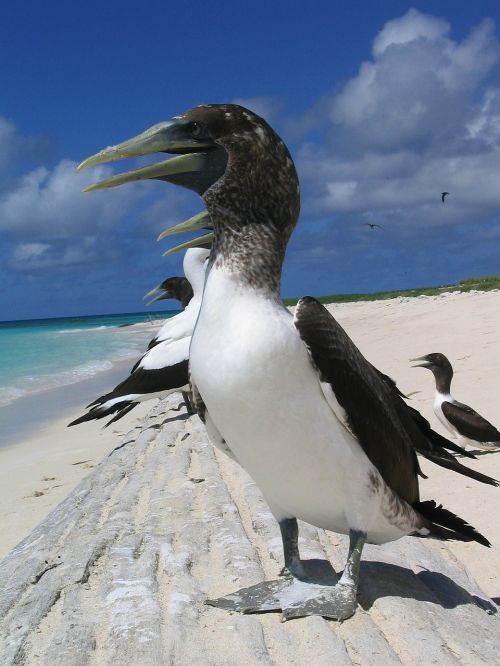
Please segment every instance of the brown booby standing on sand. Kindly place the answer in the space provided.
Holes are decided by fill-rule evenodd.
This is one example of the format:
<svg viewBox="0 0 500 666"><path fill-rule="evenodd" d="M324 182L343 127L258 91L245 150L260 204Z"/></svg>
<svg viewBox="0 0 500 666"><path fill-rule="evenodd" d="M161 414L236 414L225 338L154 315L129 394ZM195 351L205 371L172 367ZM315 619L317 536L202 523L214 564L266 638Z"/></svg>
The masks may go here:
<svg viewBox="0 0 500 666"><path fill-rule="evenodd" d="M438 419L454 437L458 439L462 446L469 446L489 451L495 451L500 449L500 433L495 427L468 405L456 401L451 394L451 382L453 375L453 368L446 356L441 353L433 353L411 360L424 362L412 367L421 367L429 369L433 373L436 384L436 389L433 408Z"/></svg>
<svg viewBox="0 0 500 666"><path fill-rule="evenodd" d="M406 405L394 384L367 361L329 312L316 299L305 297L298 302L293 318L279 297L282 265L286 247L299 215L299 185L294 163L283 141L261 117L237 105L204 105L190 110L127 141L85 160L80 168L112 160L157 152L178 153L175 158L101 181L89 189L100 189L143 178L161 178L193 189L196 182L214 226L214 237L201 306L190 348L190 374L196 406L214 444L223 444L258 484L281 528L287 578L264 582L210 603L224 608L246 612L281 609L285 618L317 614L343 621L355 612L361 553L365 542L380 544L408 535L477 542L487 546L490 542L465 521L433 502L419 500L417 451L442 465L496 486L497 481L461 466L445 448L458 449L450 441L434 437L428 423ZM297 518L326 529L349 535L349 553L344 571L337 585L317 584L299 555Z"/></svg>

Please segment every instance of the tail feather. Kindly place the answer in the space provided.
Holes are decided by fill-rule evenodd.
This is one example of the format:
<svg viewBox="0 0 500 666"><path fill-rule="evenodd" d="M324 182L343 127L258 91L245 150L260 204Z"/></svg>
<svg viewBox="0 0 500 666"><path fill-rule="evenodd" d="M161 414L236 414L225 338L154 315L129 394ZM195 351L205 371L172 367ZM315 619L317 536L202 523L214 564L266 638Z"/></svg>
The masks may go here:
<svg viewBox="0 0 500 666"><path fill-rule="evenodd" d="M498 487L500 484L497 480L473 469L471 469L462 464L453 456L446 457L442 455L442 452L437 453L431 452L423 452L422 450L421 455L433 462L443 467L454 471L477 481Z"/></svg>
<svg viewBox="0 0 500 666"><path fill-rule="evenodd" d="M464 520L455 514L439 505L433 500L414 502L413 508L429 521L429 527L433 535L441 539L447 540L452 539L466 542L475 541L487 547L491 546L490 542L472 526Z"/></svg>
<svg viewBox="0 0 500 666"><path fill-rule="evenodd" d="M106 428L123 417L133 409L137 406L138 403L133 402L128 404L124 407L107 422L104 427Z"/></svg>
<svg viewBox="0 0 500 666"><path fill-rule="evenodd" d="M427 436L431 441L432 443L439 447L446 450L446 449L455 453L471 459L477 459L475 455L464 448L458 445L444 437L435 431L431 429L427 432Z"/></svg>
<svg viewBox="0 0 500 666"><path fill-rule="evenodd" d="M71 427L88 421L101 419L117 412L120 414L115 416L112 420L116 420L132 409L136 403L127 401L123 401L106 408L105 405L96 405L87 413L69 423L67 427Z"/></svg>

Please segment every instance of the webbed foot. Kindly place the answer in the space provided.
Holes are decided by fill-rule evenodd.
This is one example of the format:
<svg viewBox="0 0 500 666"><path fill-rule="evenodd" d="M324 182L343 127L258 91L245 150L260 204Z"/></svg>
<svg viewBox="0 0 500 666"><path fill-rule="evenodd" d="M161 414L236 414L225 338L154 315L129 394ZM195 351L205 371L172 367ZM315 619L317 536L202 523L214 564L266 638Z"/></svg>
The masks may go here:
<svg viewBox="0 0 500 666"><path fill-rule="evenodd" d="M350 530L349 537L350 541L348 559L342 576L339 582L330 563L322 560L313 560L299 561L294 532L293 518L281 530L288 536L291 532L293 539L284 539L286 571L291 572L291 564L300 565L301 577L288 576L274 581L267 581L245 588L219 599L207 600L206 604L227 610L248 613L276 611L281 610L283 620L313 615L317 615L336 620L343 621L354 615L357 605L357 592L361 554L366 537L365 533L355 530ZM294 548L286 547L291 543Z"/></svg>
<svg viewBox="0 0 500 666"><path fill-rule="evenodd" d="M295 577L287 567L282 571L283 577L277 580L263 582L240 590L234 593L218 599L208 600L204 603L227 610L248 613L282 611L283 620L313 615L318 615L338 620L344 620L353 615L356 609L356 586L339 582L337 576L330 563L324 560L306 560L300 562L300 576Z"/></svg>
<svg viewBox="0 0 500 666"><path fill-rule="evenodd" d="M291 578L285 578L280 580L266 581L240 590L234 593L218 599L208 600L204 603L226 610L251 613L277 611L281 610L283 620L313 615L317 615L340 621L346 620L355 613L357 604L355 587L340 582L335 585L324 585Z"/></svg>

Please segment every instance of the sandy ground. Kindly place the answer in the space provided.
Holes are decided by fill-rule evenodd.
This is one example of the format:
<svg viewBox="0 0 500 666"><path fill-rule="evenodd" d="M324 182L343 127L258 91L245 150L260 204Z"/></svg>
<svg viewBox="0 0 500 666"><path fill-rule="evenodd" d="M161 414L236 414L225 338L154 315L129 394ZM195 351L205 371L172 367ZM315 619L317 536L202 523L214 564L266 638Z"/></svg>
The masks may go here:
<svg viewBox="0 0 500 666"><path fill-rule="evenodd" d="M19 423L19 430L16 436L11 427L0 424L1 441L0 452L0 522L2 529L0 536L0 559L4 556L40 522L77 484L94 466L116 446L121 436L139 424L152 405L140 405L119 421L108 428L103 428L105 421L93 421L68 429L67 424L85 412L84 406L94 398L108 391L126 376L136 359L127 359L114 365L113 369L79 383L40 393L18 401L10 407ZM162 322L135 324L127 329L144 335L144 347ZM13 420L11 412L9 422Z"/></svg>
<svg viewBox="0 0 500 666"><path fill-rule="evenodd" d="M409 402L429 420L433 428L445 436L450 436L435 416L432 408L435 386L431 372L421 368L412 368L409 359L433 352L442 352L449 358L455 372L451 390L456 399L469 405L500 429L499 395L500 391L500 291L478 293L450 294L433 297L401 298L385 301L331 305L330 309L368 359L381 370L393 377L406 395L412 394ZM490 540L492 547L487 549L477 544L449 543L454 553L470 570L484 591L498 602L500 598L500 489L473 481L421 459L422 468L429 478L420 482L422 499L434 499L470 522ZM476 461L465 461L467 465L500 480L500 452L479 454Z"/></svg>
<svg viewBox="0 0 500 666"><path fill-rule="evenodd" d="M500 359L500 292L489 292L335 305L330 306L332 311L368 359L395 379L404 393L413 393L410 403L421 411L438 431L445 433L432 412L433 378L429 371L411 368L410 358L437 351L447 354L456 371L452 391L457 399L469 404L498 426L500 422L497 394L500 381L498 370ZM0 541L0 556L4 555L36 525L54 506L58 504L88 471L117 445L119 436L137 425L147 410L147 402L105 432L97 422L66 430L67 422L81 413L81 408L71 410L24 441L0 450L0 516L4 529ZM486 549L476 544L451 544L454 553L465 563L486 593L497 600L500 596L500 489L483 485L424 462L423 467L430 479L421 482L422 498L434 498L469 521L490 539L493 548ZM500 479L500 452L481 456L470 465Z"/></svg>

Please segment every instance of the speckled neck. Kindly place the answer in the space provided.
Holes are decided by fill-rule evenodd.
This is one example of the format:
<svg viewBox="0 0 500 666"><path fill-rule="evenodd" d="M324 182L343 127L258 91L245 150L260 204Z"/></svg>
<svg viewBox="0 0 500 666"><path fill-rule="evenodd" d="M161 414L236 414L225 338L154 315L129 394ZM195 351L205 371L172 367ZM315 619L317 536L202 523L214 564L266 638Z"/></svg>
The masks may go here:
<svg viewBox="0 0 500 666"><path fill-rule="evenodd" d="M203 196L208 211L214 224L214 238L210 265L238 275L239 280L250 288L268 291L279 296L282 266L287 244L298 218L300 207L299 185L295 167L286 147L279 137L268 127L265 135L259 126L255 136L242 135L219 140L230 156L225 173Z"/></svg>

